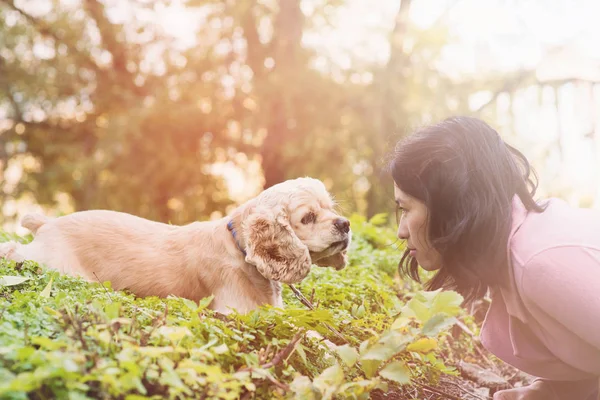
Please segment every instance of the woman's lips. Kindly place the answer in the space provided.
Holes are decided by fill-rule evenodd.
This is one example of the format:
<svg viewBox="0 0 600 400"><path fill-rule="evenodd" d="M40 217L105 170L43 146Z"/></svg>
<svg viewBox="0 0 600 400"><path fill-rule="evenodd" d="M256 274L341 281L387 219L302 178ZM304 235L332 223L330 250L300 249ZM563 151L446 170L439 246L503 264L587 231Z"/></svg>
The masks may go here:
<svg viewBox="0 0 600 400"><path fill-rule="evenodd" d="M409 250L409 254L411 257L415 257L417 251L415 250L417 249L411 249Z"/></svg>

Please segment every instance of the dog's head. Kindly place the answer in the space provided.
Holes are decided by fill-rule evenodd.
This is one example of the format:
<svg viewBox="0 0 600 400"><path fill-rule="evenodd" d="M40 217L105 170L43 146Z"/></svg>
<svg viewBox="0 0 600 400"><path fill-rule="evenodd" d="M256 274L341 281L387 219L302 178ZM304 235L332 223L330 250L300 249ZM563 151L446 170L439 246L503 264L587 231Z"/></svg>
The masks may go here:
<svg viewBox="0 0 600 400"><path fill-rule="evenodd" d="M347 264L346 252L351 239L350 222L334 211L334 203L322 182L311 178L299 178L280 183L269 188L243 207L240 217L247 262L256 265L258 271L268 279L285 283L299 282L306 277L313 262L321 266L330 266L340 270Z"/></svg>

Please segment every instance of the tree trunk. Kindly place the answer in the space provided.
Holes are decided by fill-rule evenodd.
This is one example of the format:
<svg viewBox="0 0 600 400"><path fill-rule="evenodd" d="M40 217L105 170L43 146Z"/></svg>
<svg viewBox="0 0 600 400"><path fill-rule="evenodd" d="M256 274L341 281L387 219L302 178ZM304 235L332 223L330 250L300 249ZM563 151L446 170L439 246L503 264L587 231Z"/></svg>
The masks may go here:
<svg viewBox="0 0 600 400"><path fill-rule="evenodd" d="M404 71L407 66L407 56L404 52L404 43L409 22L409 15L411 0L402 0L395 21L395 25L390 38L390 57L378 81L380 95L380 121L378 134L374 135L371 145L373 151L370 158L370 163L374 172L370 180L370 186L366 195L367 207L367 216L370 217L380 211L383 203L383 194L379 188L382 184L379 166L388 150L388 141L400 128L398 122L404 119L400 115L404 113L403 95L404 79L405 81Z"/></svg>
<svg viewBox="0 0 600 400"><path fill-rule="evenodd" d="M274 66L270 73L255 76L255 84L262 86L261 92L265 95L264 102L265 110L268 110L266 128L267 132L260 151L265 180L264 189L283 181L286 177L285 170L284 151L290 140L290 130L288 126L288 121L293 115L294 110L290 109L289 104L294 95L296 79L294 79L296 70L304 67L304 61L301 57L302 47L301 41L304 23L304 16L300 8L300 0L287 0L279 2L280 9L275 19L273 37L266 55L274 60ZM287 91L276 91L272 88L281 87L281 82L286 82ZM249 46L248 51L254 49L261 51L260 46ZM248 57L256 59L253 54Z"/></svg>

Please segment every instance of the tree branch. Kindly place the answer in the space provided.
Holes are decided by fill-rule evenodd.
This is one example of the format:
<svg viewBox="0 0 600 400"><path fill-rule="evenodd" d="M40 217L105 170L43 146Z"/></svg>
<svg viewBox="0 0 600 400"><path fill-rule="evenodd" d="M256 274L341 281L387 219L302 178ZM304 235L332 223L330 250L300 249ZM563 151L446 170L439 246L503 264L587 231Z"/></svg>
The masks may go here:
<svg viewBox="0 0 600 400"><path fill-rule="evenodd" d="M130 74L127 69L128 56L125 47L121 45L117 39L117 33L113 24L107 19L105 11L105 6L97 0L84 0L84 6L88 13L96 24L103 44L106 50L111 53L113 60L112 67L119 72Z"/></svg>
<svg viewBox="0 0 600 400"><path fill-rule="evenodd" d="M256 5L256 1L247 1L245 4L245 10L242 15L241 21L241 25L245 35L246 43L247 62L254 74L256 78L260 79L264 74L264 61L266 54L266 47L260 42L256 18L253 12Z"/></svg>
<svg viewBox="0 0 600 400"><path fill-rule="evenodd" d="M43 20L32 16L20 8L15 5L13 0L0 0L3 3L13 10L19 13L28 23L34 27L39 34L46 38L51 38L56 42L65 44L71 53L78 55L82 60L83 66L97 73L101 71L101 69L89 55L85 54L78 50L76 45L68 41L56 32Z"/></svg>
<svg viewBox="0 0 600 400"><path fill-rule="evenodd" d="M4 68L5 64L4 59L0 56L0 85L4 90L8 99L8 100L11 105L16 119L23 120L23 116L22 112L21 107L15 98L10 86L10 80L1 79L5 74L6 69Z"/></svg>
<svg viewBox="0 0 600 400"><path fill-rule="evenodd" d="M474 115L479 115L483 110L496 101L496 100L502 93L511 91L515 89L524 81L530 79L534 77L536 72L534 68L534 70L524 70L520 71L514 79L506 80L500 89L496 90L490 99L473 112Z"/></svg>

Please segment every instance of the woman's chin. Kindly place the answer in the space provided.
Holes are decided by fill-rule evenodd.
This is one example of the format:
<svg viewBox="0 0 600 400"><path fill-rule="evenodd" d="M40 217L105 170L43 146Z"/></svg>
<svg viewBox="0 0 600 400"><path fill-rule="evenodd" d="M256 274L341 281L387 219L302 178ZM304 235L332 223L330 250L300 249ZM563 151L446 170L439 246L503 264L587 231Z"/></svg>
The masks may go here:
<svg viewBox="0 0 600 400"><path fill-rule="evenodd" d="M439 270L440 268L441 267L436 264L430 263L426 261L425 260L422 264L417 258L417 261L420 267L425 270L430 272L433 271Z"/></svg>

